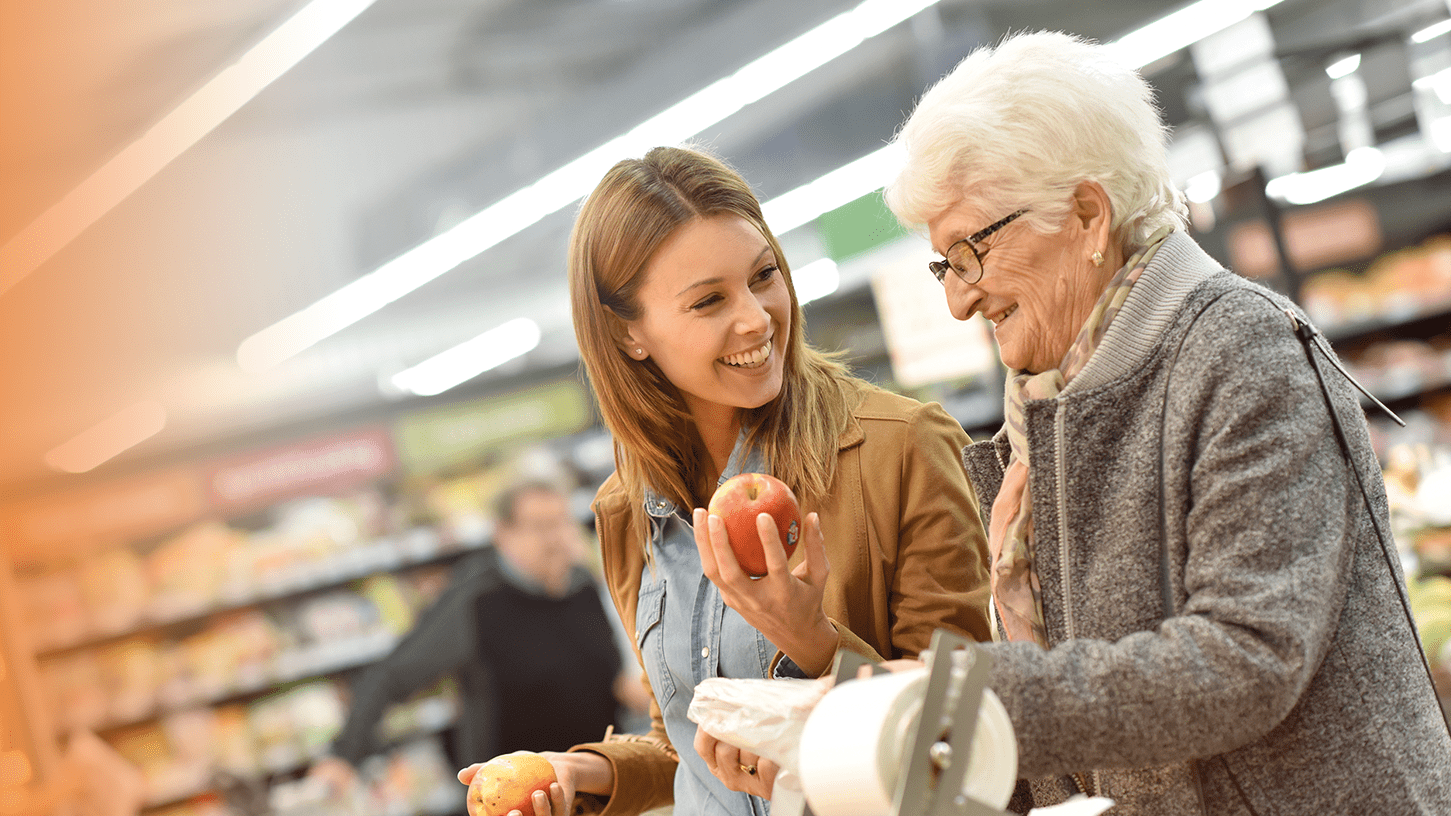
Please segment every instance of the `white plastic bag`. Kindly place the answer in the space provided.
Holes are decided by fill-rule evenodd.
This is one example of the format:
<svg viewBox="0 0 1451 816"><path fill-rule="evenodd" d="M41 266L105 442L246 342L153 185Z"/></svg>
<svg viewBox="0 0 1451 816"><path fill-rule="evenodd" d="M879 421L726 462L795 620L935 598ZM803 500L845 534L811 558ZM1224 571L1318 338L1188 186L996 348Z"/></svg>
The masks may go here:
<svg viewBox="0 0 1451 816"><path fill-rule="evenodd" d="M688 713L689 718L718 739L772 760L793 778L799 771L798 753L802 730L813 708L832 686L832 678L806 679L749 679L707 678L697 685Z"/></svg>

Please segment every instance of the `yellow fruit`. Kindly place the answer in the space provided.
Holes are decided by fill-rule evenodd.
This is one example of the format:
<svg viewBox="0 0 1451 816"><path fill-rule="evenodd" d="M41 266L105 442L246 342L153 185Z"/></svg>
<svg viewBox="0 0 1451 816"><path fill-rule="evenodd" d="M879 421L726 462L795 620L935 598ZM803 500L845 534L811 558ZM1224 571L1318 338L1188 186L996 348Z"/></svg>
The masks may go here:
<svg viewBox="0 0 1451 816"><path fill-rule="evenodd" d="M550 785L557 780L552 764L540 754L524 751L494 757L480 767L470 784L467 796L467 811L470 816L505 816L516 809L526 816L535 816L532 799L534 791L543 791L548 795Z"/></svg>

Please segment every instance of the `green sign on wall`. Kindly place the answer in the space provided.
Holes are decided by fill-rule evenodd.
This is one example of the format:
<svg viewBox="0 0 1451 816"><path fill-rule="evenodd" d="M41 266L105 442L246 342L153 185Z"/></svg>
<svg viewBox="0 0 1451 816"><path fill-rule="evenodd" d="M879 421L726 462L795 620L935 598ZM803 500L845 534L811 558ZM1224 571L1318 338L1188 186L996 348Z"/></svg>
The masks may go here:
<svg viewBox="0 0 1451 816"><path fill-rule="evenodd" d="M818 217L816 223L818 231L830 258L838 262L896 240L907 234L886 206L881 191L876 190Z"/></svg>
<svg viewBox="0 0 1451 816"><path fill-rule="evenodd" d="M566 380L507 394L440 407L400 417L395 428L395 442L399 458L404 467L415 472L428 472L476 457L501 444L526 439L549 439L576 432L587 427L591 420L589 397L582 383Z"/></svg>

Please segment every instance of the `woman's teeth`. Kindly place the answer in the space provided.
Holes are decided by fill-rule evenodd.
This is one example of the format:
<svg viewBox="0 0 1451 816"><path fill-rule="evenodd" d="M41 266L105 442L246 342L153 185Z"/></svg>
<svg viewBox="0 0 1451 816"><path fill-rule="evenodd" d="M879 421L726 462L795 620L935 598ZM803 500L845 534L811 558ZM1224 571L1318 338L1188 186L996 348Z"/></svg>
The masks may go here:
<svg viewBox="0 0 1451 816"><path fill-rule="evenodd" d="M768 359L773 347L772 341L768 341L761 347L752 351L727 356L720 358L721 362L735 367L748 368L753 368L763 364Z"/></svg>
<svg viewBox="0 0 1451 816"><path fill-rule="evenodd" d="M1015 313L1018 307L1014 305L993 320L994 325L999 325L1013 314Z"/></svg>

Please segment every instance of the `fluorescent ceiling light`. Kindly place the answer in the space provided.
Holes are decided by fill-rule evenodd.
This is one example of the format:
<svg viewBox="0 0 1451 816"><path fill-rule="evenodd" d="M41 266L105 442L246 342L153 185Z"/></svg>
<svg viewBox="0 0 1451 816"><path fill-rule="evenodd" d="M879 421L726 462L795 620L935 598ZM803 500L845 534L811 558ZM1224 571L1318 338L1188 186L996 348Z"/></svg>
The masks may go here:
<svg viewBox="0 0 1451 816"><path fill-rule="evenodd" d="M77 473L87 472L158 433L165 427L167 419L165 409L159 403L148 401L131 406L78 435L47 453L43 460L51 467L62 472Z"/></svg>
<svg viewBox="0 0 1451 816"><path fill-rule="evenodd" d="M1434 92L1443 104L1451 105L1451 68L1445 68L1429 76L1419 78L1413 81L1413 87L1417 89L1429 89Z"/></svg>
<svg viewBox="0 0 1451 816"><path fill-rule="evenodd" d="M1451 32L1451 19L1447 19L1420 30L1412 34L1410 38L1412 42L1419 44L1423 43L1442 35Z"/></svg>
<svg viewBox="0 0 1451 816"><path fill-rule="evenodd" d="M792 271L792 279L799 303L803 305L835 292L840 284L840 277L837 265L831 258L821 258Z"/></svg>
<svg viewBox="0 0 1451 816"><path fill-rule="evenodd" d="M238 362L247 370L265 370L450 270L455 266L588 192L590 185L579 182L597 178L622 155L657 144L683 140L663 138L632 145L630 136L675 110L706 106L694 101L737 76L750 75L757 64L800 47L817 32L872 7L877 20L873 25L878 32L932 4L917 0L889 15L884 4L869 2L800 37L622 136L503 200L306 309L250 337L238 351ZM762 204L764 219L778 237L891 182L904 160L899 144L891 144ZM1111 46L1119 56L1141 52L1140 41L1170 34L1187 25L1209 25L1166 54L1281 1L1277 0L1232 1L1220 4L1204 0L1126 36ZM830 293L839 285L839 273L831 259L820 259L792 273L801 304ZM1207 177L1214 175L1212 199L1218 192L1218 175L1213 172L1194 187L1196 194L1208 191ZM544 213L522 215L516 203L553 208ZM774 83L758 99L786 84L768 73L760 80ZM512 215L529 222L517 227L507 221ZM815 275L822 275L820 286L829 288L817 295ZM398 381L403 373L392 378L395 385L412 391ZM805 73L798 64L792 79ZM1161 55L1147 57L1138 67Z"/></svg>
<svg viewBox="0 0 1451 816"><path fill-rule="evenodd" d="M890 144L763 204L762 208L766 223L776 235L780 235L810 222L822 214L841 206L889 183L901 167L905 157L899 144Z"/></svg>
<svg viewBox="0 0 1451 816"><path fill-rule="evenodd" d="M1355 53L1337 60L1326 67L1325 71L1328 77L1332 79L1339 79L1353 73L1359 68L1361 61L1361 54Z"/></svg>
<svg viewBox="0 0 1451 816"><path fill-rule="evenodd" d="M1386 161L1381 151L1373 147L1355 148L1347 154L1345 163L1302 173L1294 173L1270 180L1266 185L1266 195L1293 204L1310 204L1370 183L1379 178L1385 171Z"/></svg>
<svg viewBox="0 0 1451 816"><path fill-rule="evenodd" d="M939 0L867 0L715 82L628 131L493 204L445 232L421 244L309 306L245 339L238 349L237 360L242 369L258 373L271 368L424 285L587 194L613 163L659 145L680 143L888 29L932 5Z"/></svg>
<svg viewBox="0 0 1451 816"><path fill-rule="evenodd" d="M0 248L0 295L16 284L259 93L376 1L372 0L313 0L218 74Z"/></svg>
<svg viewBox="0 0 1451 816"><path fill-rule="evenodd" d="M1222 180L1218 171L1211 170L1199 174L1188 180L1184 191L1188 199L1197 203L1206 203L1212 201L1221 191Z"/></svg>
<svg viewBox="0 0 1451 816"><path fill-rule="evenodd" d="M1252 14L1275 6L1283 0L1199 0L1130 33L1107 45L1112 57L1127 66L1138 69L1244 20Z"/></svg>
<svg viewBox="0 0 1451 816"><path fill-rule="evenodd" d="M523 355L537 346L541 338L541 329L534 320L518 317L395 375L391 379L392 384L406 392L421 396L430 396L444 392L510 360Z"/></svg>
<svg viewBox="0 0 1451 816"><path fill-rule="evenodd" d="M1431 122L1428 129L1432 142L1437 149L1444 153L1451 153L1451 116L1438 118Z"/></svg>

